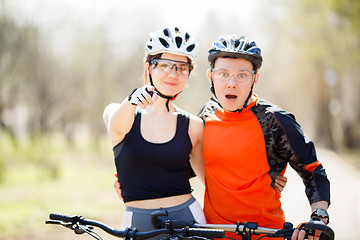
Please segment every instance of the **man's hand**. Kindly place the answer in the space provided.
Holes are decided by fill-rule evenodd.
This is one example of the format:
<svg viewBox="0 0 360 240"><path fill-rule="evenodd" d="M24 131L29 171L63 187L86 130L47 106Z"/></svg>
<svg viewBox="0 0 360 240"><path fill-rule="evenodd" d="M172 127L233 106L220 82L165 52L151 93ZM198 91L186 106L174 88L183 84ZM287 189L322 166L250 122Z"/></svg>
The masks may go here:
<svg viewBox="0 0 360 240"><path fill-rule="evenodd" d="M114 187L117 193L119 198L122 199L122 194L119 181L118 180L116 172L114 175L116 179L115 178Z"/></svg>
<svg viewBox="0 0 360 240"><path fill-rule="evenodd" d="M305 239L306 233L306 232L303 228L303 226L307 223L301 223L294 231L291 240L301 240ZM317 230L316 230L311 234L307 235L307 239L310 240L319 240L320 238L321 231ZM322 221L320 220L315 222L322 224L326 224ZM312 219L311 221L313 221Z"/></svg>
<svg viewBox="0 0 360 240"><path fill-rule="evenodd" d="M286 185L287 181L287 177L283 176L280 176L279 174L275 180L275 189L280 193L281 193Z"/></svg>
<svg viewBox="0 0 360 240"><path fill-rule="evenodd" d="M280 193L282 192L287 182L287 177L283 176L278 176L275 180L275 184L276 190ZM114 187L119 197L122 198L121 193L120 183L118 181L117 174L115 174L115 178L116 178L114 183Z"/></svg>

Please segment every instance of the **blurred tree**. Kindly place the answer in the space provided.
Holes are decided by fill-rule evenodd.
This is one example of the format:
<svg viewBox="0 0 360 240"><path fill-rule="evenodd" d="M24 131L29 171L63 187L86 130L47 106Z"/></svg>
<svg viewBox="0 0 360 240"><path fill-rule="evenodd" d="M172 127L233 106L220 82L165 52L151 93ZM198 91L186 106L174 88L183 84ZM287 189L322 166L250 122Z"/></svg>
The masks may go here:
<svg viewBox="0 0 360 240"><path fill-rule="evenodd" d="M54 99L56 91L52 84L50 74L53 67L52 62L40 49L39 32L37 28L30 24L19 25L12 19L1 12L0 19L0 131L0 139L4 142L0 145L4 148L0 151L0 172L6 173L7 167L12 163L24 161L34 163L43 169L56 174L57 170L54 154L49 146L45 144L36 137L41 133L48 131L51 127L48 120L48 116L55 112L54 107ZM24 144L20 145L18 143L23 141L29 135L35 137L28 141L24 141ZM7 139L10 135L10 141Z"/></svg>
<svg viewBox="0 0 360 240"><path fill-rule="evenodd" d="M18 133L20 125L24 125L21 136L26 135L33 136L48 132L54 129L53 121L59 112L59 106L63 106L63 102L59 98L63 98L65 81L63 81L64 73L56 63L53 58L48 55L45 46L47 45L40 40L40 34L38 29L33 25L28 23L20 26L12 19L3 14L0 17L0 59L1 63L0 72L0 113L2 124L2 128L7 128L15 140L21 140ZM4 117L6 112L8 117Z"/></svg>
<svg viewBox="0 0 360 240"><path fill-rule="evenodd" d="M3 128L7 126L10 133L15 138L15 133L14 128L9 127L10 122L17 119L9 119L5 124L3 114L4 110L13 110L19 103L30 102L34 99L34 93L32 92L33 80L37 78L36 66L39 57L38 50L38 34L37 29L30 25L22 26L17 26L13 20L3 14L0 17L0 71L0 114Z"/></svg>
<svg viewBox="0 0 360 240"><path fill-rule="evenodd" d="M64 131L71 140L79 130L77 126L86 124L90 132L89 138L96 138L105 132L101 117L104 107L111 102L120 102L128 94L129 90L140 84L143 66L143 45L147 38L147 33L159 25L153 20L144 26L143 20L134 20L133 25L141 25L143 30L125 34L119 29L117 42L109 45L108 30L105 26L97 26L89 30L66 19L61 20L62 26L70 26L72 36L66 59L52 55L53 46L46 35L29 22L19 25L5 14L4 8L0 16L0 128L9 128L9 118L4 117L4 113L14 109L27 109L27 114L22 114L28 119L25 123L30 135L59 131ZM335 148L360 148L360 127L357 123L359 119L360 98L357 93L360 87L358 66L360 62L359 50L360 16L360 2L353 0L326 0L319 2L304 0L283 1L279 0L272 4L280 6L281 13L285 13L283 6L288 5L291 14L278 14L277 18L282 25L284 32L272 21L268 21L264 34L269 37L257 41L268 46L264 57L263 78L268 82L258 89L265 98L272 95L269 100L277 102L290 110L294 110L305 124L317 123L314 134L328 146ZM190 88L180 95L177 104L195 114L211 95L207 89L209 84L204 76L207 67L206 52L212 40L225 33L236 32L247 34L255 26L244 20L236 22L238 18L232 17L227 19L216 16L216 12L210 12L208 19L204 19L199 35L200 48L198 64L189 82ZM198 97L197 103L193 104L193 95ZM119 52L114 51L114 45L119 47ZM128 19L124 18L121 27ZM203 89L201 95L197 89ZM57 43L63 42L62 38Z"/></svg>
<svg viewBox="0 0 360 240"><path fill-rule="evenodd" d="M282 38L281 44L287 47L288 59L292 60L286 64L291 84L296 85L302 101L318 110L313 112L316 124L316 136L327 146L333 149L352 148L360 148L360 127L358 123L360 119L360 98L358 94L360 87L359 71L360 57L358 50L360 46L360 1L336 0L313 1L309 0L301 0L288 3L291 10L290 21L286 22L286 37Z"/></svg>

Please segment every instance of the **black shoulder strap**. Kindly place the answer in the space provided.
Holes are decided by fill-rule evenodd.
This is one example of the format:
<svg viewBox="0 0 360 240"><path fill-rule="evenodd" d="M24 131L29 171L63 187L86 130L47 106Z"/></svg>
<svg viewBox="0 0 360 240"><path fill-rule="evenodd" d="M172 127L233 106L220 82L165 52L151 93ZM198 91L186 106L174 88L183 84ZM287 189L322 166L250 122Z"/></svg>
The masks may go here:
<svg viewBox="0 0 360 240"><path fill-rule="evenodd" d="M183 121L186 127L186 130L188 130L190 119L190 113L180 108L176 107L176 111L178 115L178 120Z"/></svg>

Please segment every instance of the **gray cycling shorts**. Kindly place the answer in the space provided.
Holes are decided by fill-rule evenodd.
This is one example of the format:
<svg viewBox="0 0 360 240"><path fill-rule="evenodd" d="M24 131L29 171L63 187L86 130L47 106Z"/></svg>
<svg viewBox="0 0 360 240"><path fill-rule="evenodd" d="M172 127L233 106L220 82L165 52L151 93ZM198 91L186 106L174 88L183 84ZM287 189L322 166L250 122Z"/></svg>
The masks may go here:
<svg viewBox="0 0 360 240"><path fill-rule="evenodd" d="M163 217L161 218L175 220L191 221L195 221L199 223L206 223L204 214L200 205L194 197L182 204L173 207L165 208L161 208L167 210L169 217ZM124 214L123 223L123 230L127 227L131 228L136 227L137 230L141 232L154 230L151 221L151 213L160 209L146 209L131 207L126 207Z"/></svg>

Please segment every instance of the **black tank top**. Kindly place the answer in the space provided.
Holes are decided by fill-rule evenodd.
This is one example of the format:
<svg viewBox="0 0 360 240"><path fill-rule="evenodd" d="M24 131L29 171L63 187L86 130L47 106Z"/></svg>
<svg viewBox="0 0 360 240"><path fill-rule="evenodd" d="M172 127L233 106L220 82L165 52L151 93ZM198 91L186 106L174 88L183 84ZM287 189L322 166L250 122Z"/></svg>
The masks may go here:
<svg viewBox="0 0 360 240"><path fill-rule="evenodd" d="M130 131L120 143L113 148L118 178L121 186L123 201L126 202L138 200L153 199L186 194L191 192L191 188L189 180L194 174L190 165L189 158L192 148L191 140L188 134L189 119L185 113L178 111L176 131L175 135L170 141L163 143L153 143L149 142L143 138L140 131L141 113L136 113L133 125Z"/></svg>

